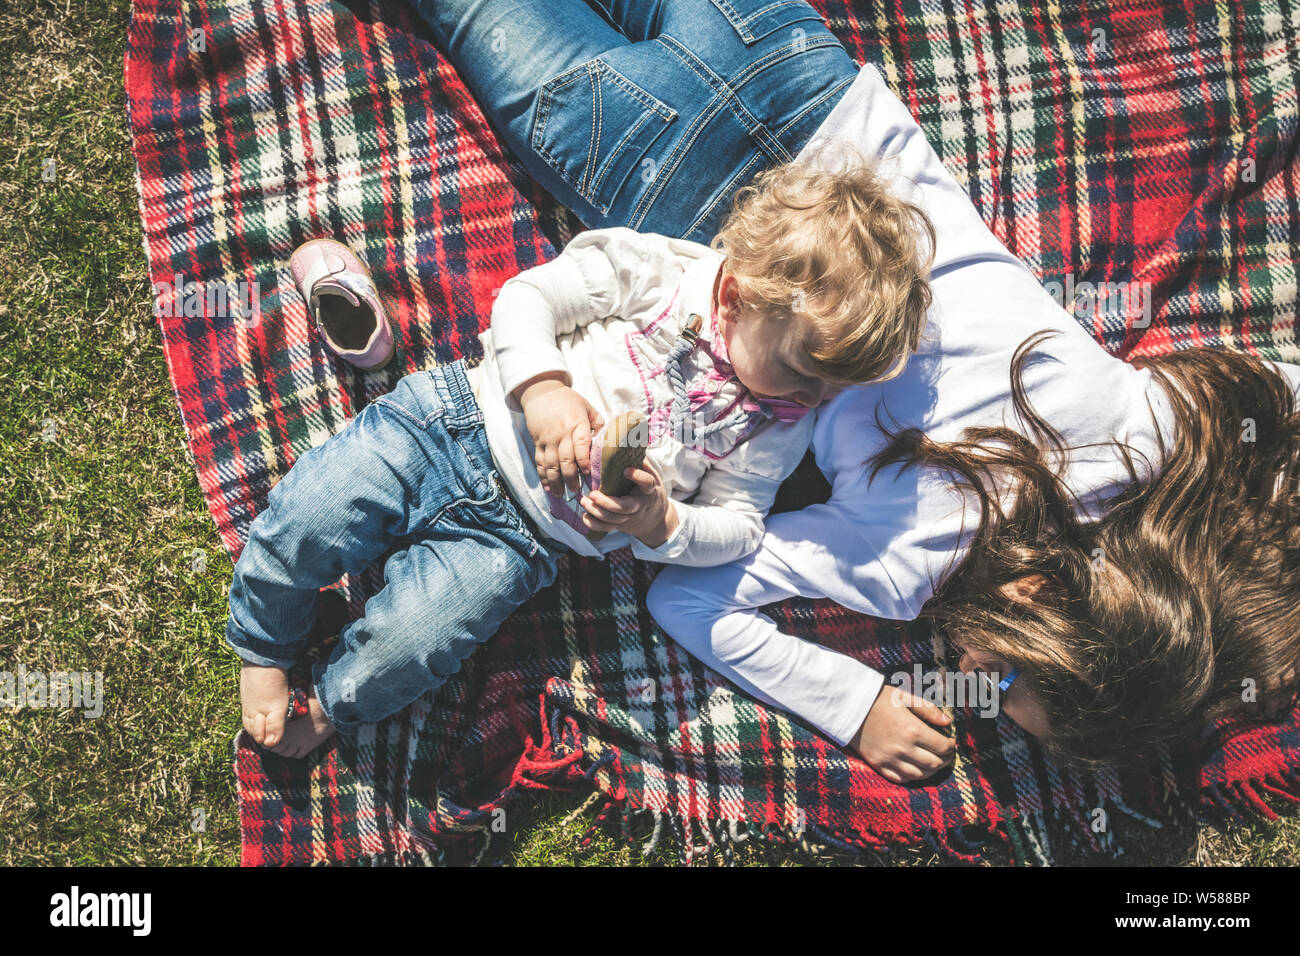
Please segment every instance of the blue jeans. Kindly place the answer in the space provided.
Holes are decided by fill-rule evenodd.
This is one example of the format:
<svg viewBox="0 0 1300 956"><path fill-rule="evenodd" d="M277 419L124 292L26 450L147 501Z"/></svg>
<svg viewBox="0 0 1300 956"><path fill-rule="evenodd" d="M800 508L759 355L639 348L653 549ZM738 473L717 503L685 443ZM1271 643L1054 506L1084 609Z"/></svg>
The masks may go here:
<svg viewBox="0 0 1300 956"><path fill-rule="evenodd" d="M289 668L300 659L314 622L318 591L344 574L357 574L388 551L383 588L366 603L364 616L348 624L329 658L313 665L314 689L327 716L341 732L390 716L447 680L476 646L491 637L510 613L555 579L561 546L540 539L509 497L494 470L479 409L460 363L406 375L393 391L372 402L339 433L304 454L270 493L268 504L252 523L249 539L234 569L226 638L240 656L251 663Z"/></svg>
<svg viewBox="0 0 1300 956"><path fill-rule="evenodd" d="M537 181L590 227L621 226L708 242L717 232L737 190L765 168L793 159L814 133L858 73L854 63L814 9L800 0L411 0L503 139Z"/></svg>

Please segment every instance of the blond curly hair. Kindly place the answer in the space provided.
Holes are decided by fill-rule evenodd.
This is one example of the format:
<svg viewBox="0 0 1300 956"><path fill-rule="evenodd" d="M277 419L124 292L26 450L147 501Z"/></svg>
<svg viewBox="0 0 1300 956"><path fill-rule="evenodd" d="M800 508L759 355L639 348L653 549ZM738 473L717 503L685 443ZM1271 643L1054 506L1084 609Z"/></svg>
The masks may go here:
<svg viewBox="0 0 1300 956"><path fill-rule="evenodd" d="M833 165L791 162L767 170L736 194L733 208L711 246L727 255L726 267L737 281L741 308L772 318L794 318L805 323L804 349L813 368L826 381L845 383L884 381L899 374L918 345L931 299L928 277L935 244L934 228L922 208L892 193L884 175L848 145L836 144L839 153Z"/></svg>

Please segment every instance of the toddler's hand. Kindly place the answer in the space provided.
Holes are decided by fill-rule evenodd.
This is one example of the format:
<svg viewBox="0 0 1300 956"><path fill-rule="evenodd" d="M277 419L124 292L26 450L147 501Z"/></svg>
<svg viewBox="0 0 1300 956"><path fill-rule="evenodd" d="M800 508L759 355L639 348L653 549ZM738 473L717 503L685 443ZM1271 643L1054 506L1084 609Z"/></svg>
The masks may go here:
<svg viewBox="0 0 1300 956"><path fill-rule="evenodd" d="M285 719L289 701L289 690L286 671L282 668L256 665L244 661L242 665L240 680L240 692L243 727L258 744L270 749L279 744L284 736Z"/></svg>
<svg viewBox="0 0 1300 956"><path fill-rule="evenodd" d="M898 784L929 777L952 762L957 748L954 741L935 730L929 725L946 726L952 722L936 705L887 683L879 693L851 746L886 779Z"/></svg>
<svg viewBox="0 0 1300 956"><path fill-rule="evenodd" d="M582 520L588 528L598 531L621 531L640 540L649 547L658 549L672 534L678 525L678 515L658 472L650 462L646 460L640 468L626 470L625 474L638 486L632 494L620 497L612 497L597 489L582 498L581 503L586 513Z"/></svg>
<svg viewBox="0 0 1300 956"><path fill-rule="evenodd" d="M581 487L581 472L590 472L591 433L603 424L603 418L590 403L571 387L553 379L544 379L530 385L521 392L519 399L535 449L535 463L544 488L552 494L563 497L566 487L576 493Z"/></svg>

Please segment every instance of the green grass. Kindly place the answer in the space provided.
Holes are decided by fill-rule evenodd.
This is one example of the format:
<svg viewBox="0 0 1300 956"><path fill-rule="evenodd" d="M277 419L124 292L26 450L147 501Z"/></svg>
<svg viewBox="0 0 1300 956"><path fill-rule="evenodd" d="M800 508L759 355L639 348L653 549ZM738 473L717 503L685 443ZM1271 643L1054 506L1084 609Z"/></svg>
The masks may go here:
<svg viewBox="0 0 1300 956"><path fill-rule="evenodd" d="M236 864L239 842L230 742L238 727L236 661L222 642L230 566L207 512L187 454L151 307L125 120L122 67L130 2L8 0L0 8L0 507L0 669L101 670L105 675L105 713L97 720L60 710L0 710L0 864ZM584 795L548 795L509 811L505 858L516 865L665 863L676 856L662 849L649 858L602 835L584 850L577 846L589 816L565 822ZM1146 835L1121 862L1189 863L1201 857L1216 863L1300 864L1300 820L1222 831L1204 828ZM909 866L936 862L929 850L905 850L894 861ZM57 182L41 182L42 162L56 161ZM801 855L784 851L765 862L804 862ZM192 570L193 553L206 555L206 569ZM206 818L202 833L191 826L198 811ZM52 419L53 442L41 437Z"/></svg>

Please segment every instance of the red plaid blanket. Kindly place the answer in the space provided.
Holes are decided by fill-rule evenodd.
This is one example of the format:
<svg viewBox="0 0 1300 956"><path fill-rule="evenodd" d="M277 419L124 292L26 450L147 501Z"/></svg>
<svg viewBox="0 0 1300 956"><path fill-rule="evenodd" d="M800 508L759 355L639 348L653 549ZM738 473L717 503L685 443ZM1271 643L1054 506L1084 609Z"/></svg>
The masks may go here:
<svg viewBox="0 0 1300 956"><path fill-rule="evenodd" d="M575 225L507 159L455 72L402 5L311 0L136 0L125 72L144 234L170 372L201 486L232 557L275 479L405 372L463 355L473 360L494 292L507 277L551 256ZM926 840L954 857L975 859L981 839L1005 840L1018 860L1050 860L1062 841L1115 851L1132 828L1216 808L1233 817L1300 801L1300 713L1268 728L1214 727L1203 741L1140 772L1079 775L1056 768L1012 722L956 713L960 758L949 776L923 787L897 788L787 715L760 707L688 657L656 630L642 603L653 569L619 554L606 564L567 558L555 586L521 610L452 682L399 716L296 763L261 753L241 735L235 745L245 864L341 861L397 863L478 858L488 847L508 801L530 788L596 788L600 820L619 819L628 835L674 839L683 856L732 847L738 840L809 841L860 850ZM1066 296L1076 315L1111 350L1126 357L1197 345L1237 348L1294 361L1300 211L1296 153L1300 7L1288 3L1067 5L816 1L855 59L877 63L997 234L1048 283L1137 282L1152 290L1149 326ZM288 254L302 240L323 234L344 240L366 259L398 325L400 357L386 375L359 376L325 354L289 275ZM793 601L772 609L784 626L890 671L944 663L926 630L872 621L825 603ZM807 466L785 488L784 507L807 504L825 490ZM354 615L379 581L374 570L339 587ZM215 286L253 293L251 316L211 296Z"/></svg>

